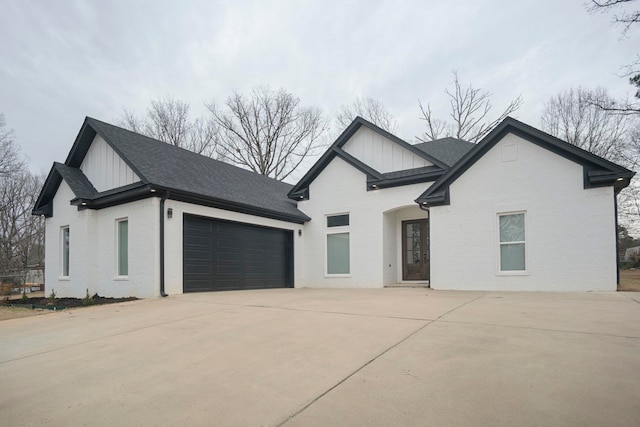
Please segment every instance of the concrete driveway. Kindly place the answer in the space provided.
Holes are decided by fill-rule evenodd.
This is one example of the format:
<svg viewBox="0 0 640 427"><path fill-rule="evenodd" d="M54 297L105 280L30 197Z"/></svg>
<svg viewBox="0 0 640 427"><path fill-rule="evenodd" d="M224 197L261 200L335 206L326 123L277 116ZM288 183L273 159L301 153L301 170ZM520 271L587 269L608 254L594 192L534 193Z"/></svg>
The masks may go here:
<svg viewBox="0 0 640 427"><path fill-rule="evenodd" d="M640 294L609 293L599 294L497 293L452 292L412 289L348 290L285 289L279 290L195 294L59 312L48 315L0 322L0 425L101 426L468 426L636 426L640 424Z"/></svg>

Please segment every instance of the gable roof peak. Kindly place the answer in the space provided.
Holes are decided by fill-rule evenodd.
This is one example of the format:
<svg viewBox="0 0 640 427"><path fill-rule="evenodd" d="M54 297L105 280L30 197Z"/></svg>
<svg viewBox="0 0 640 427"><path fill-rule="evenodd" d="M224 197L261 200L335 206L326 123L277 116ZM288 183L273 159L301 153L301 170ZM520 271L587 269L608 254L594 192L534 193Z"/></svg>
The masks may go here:
<svg viewBox="0 0 640 427"><path fill-rule="evenodd" d="M310 219L297 208L296 203L286 198L291 185L257 173L195 153L190 151L87 116L64 164L54 164L36 207L37 212L43 211L51 202L63 177L74 182L77 192L94 199L108 193L128 193L132 189L126 186L95 194L93 188L79 168L96 136L100 136L133 171L141 181L135 187L145 187L150 191L161 190L170 193L172 198L203 204L255 215L301 223ZM52 214L48 206L45 214Z"/></svg>
<svg viewBox="0 0 640 427"><path fill-rule="evenodd" d="M337 155L359 169L373 179L380 179L381 173L370 168L363 166L362 162L355 162L351 156L348 156L342 148L351 137L363 126L377 133L436 166L443 169L449 167L446 163L396 136L360 116L356 116L354 119L320 158L307 172L298 182L288 194L289 198L296 200L303 200L308 198L308 188L311 183Z"/></svg>
<svg viewBox="0 0 640 427"><path fill-rule="evenodd" d="M584 188L589 188L601 186L613 186L617 194L622 189L629 185L631 179L636 173L619 165L560 139L513 118L508 116L470 150L452 167L419 197L415 201L419 204L426 206L435 206L449 204L449 187L456 180L477 161L509 133L517 136L583 166L584 172Z"/></svg>

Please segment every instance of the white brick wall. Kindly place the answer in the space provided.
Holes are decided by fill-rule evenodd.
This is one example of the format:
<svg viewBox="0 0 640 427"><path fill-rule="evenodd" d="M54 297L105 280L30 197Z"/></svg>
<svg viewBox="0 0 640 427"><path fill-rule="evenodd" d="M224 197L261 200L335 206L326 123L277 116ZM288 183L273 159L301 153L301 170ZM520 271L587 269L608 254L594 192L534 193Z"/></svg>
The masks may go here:
<svg viewBox="0 0 640 427"><path fill-rule="evenodd" d="M78 211L76 206L70 206L69 201L75 197L67 184L63 181L54 199L53 217L46 219L46 244L45 289L47 297L53 288L59 297L85 297L87 288L90 295L97 293L102 296L119 297L135 296L145 298L159 295L159 199L152 198L100 210L88 210ZM126 279L118 278L116 272L116 219L129 218L129 274ZM70 261L68 278L61 278L61 227L68 225L70 230Z"/></svg>
<svg viewBox="0 0 640 427"><path fill-rule="evenodd" d="M562 291L616 290L616 266L614 200L613 191L610 187L585 190L583 186L583 167L514 135L508 135L450 186L451 205L431 208L431 244L432 264L431 287L438 289ZM527 271L525 275L506 275L498 273L499 252L498 245L497 212L526 211L526 237Z"/></svg>

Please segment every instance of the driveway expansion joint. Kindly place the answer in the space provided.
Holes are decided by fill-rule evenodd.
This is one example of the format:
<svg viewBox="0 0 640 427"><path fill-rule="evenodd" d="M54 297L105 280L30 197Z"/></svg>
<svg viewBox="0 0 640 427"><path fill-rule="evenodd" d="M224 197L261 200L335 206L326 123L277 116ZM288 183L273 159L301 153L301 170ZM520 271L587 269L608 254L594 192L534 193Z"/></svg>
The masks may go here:
<svg viewBox="0 0 640 427"><path fill-rule="evenodd" d="M541 328L529 326L525 326L509 325L488 323L472 322L462 321L444 320L440 320L440 322L455 324L477 325L482 326L506 328L547 332L567 333L574 334L608 337L617 338L640 339L640 336L635 336L619 335L602 333L582 331L559 329Z"/></svg>
<svg viewBox="0 0 640 427"><path fill-rule="evenodd" d="M437 319L399 316L391 316L370 314L343 312L339 311L323 310L306 309L287 307L264 305L260 305L236 303L212 302L206 304L215 305L258 308L277 310L304 312L324 314L333 314L349 316L392 319L399 320L428 321L433 321Z"/></svg>
<svg viewBox="0 0 640 427"><path fill-rule="evenodd" d="M281 427L303 412L332 391L341 385L375 361L413 336L424 329L431 324L433 324L444 316L484 297L486 294L467 301L451 309L437 317L435 320L430 320L392 345L388 347L365 363L347 375L335 384L314 398L297 411L296 411L276 426Z"/></svg>

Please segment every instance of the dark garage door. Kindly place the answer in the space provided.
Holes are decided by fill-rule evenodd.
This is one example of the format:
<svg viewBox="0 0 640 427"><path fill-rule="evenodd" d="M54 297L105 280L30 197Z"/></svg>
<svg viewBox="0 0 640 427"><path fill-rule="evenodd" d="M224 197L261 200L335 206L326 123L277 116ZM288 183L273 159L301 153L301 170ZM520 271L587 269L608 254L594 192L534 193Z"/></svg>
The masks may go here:
<svg viewBox="0 0 640 427"><path fill-rule="evenodd" d="M183 221L183 292L195 292L225 290L255 289L293 287L293 233L289 230L262 227L227 221L189 215L185 215Z"/></svg>

